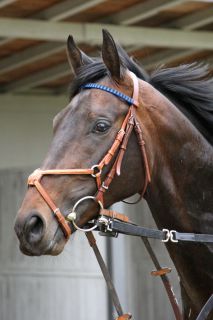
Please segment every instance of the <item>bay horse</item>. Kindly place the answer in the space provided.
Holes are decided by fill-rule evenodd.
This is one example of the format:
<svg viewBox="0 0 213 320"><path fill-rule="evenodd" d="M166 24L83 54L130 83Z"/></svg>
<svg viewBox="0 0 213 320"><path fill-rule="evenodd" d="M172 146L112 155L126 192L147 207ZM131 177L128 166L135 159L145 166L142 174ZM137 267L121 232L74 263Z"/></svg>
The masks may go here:
<svg viewBox="0 0 213 320"><path fill-rule="evenodd" d="M74 232L76 228L64 222L63 217L67 216L78 200L86 196L93 197L100 185L98 179L103 181L113 166L113 162L119 150L105 164L101 173L98 165L117 138L129 108L126 97L131 97L133 92L132 73L138 84L138 105L135 109L139 125L142 129L150 175L144 195L158 228L174 229L180 232L213 233L213 79L210 77L206 66L194 64L175 67L158 69L150 76L118 45L116 45L111 35L104 29L103 34L102 58L90 58L78 48L70 35L67 42L68 59L75 75L70 88L70 103L53 119L53 139L46 157L38 173L41 188L37 187L31 182L16 218L15 229L20 242L20 248L23 253L29 255L57 255L62 252L67 240L66 234L67 228ZM183 243L176 245L168 242L166 246L179 274L183 306L184 320L194 320L204 304L213 292L213 244L199 243ZM143 191L146 177L136 133L133 131L130 136L121 167L121 172L117 172L108 190L104 190L104 204L106 208L119 201ZM83 226L97 215L99 210L99 202L88 199L78 204L78 213L75 221L77 226ZM48 192L49 201L44 201L45 197L41 190ZM57 208L50 204L51 199L57 204ZM51 173L57 170L57 176ZM93 88L89 87L88 83L93 84ZM108 88L108 92L102 88ZM73 174L69 174L67 168ZM43 176L40 172L46 172Z"/></svg>

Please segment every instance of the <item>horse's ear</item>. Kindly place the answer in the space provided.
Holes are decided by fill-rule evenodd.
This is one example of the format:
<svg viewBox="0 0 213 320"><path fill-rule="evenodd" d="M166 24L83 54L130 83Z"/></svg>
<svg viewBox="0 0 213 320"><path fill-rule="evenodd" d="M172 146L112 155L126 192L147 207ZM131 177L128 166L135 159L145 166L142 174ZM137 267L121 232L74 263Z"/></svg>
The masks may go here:
<svg viewBox="0 0 213 320"><path fill-rule="evenodd" d="M121 64L117 48L115 43L114 40L111 35L108 31L103 29L102 31L103 33L103 38L102 53L102 57L105 64L107 68L110 73L111 77L117 81L119 81L121 78Z"/></svg>
<svg viewBox="0 0 213 320"><path fill-rule="evenodd" d="M72 36L69 35L67 41L67 46L68 60L75 74L76 74L78 68L82 66L93 62L93 60L79 49L74 40Z"/></svg>

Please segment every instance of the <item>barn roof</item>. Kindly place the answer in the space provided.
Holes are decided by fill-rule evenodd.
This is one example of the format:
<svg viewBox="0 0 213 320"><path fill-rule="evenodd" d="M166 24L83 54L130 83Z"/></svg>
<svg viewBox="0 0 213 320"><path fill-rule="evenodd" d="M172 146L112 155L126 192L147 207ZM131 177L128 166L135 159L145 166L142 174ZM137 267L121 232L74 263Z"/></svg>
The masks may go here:
<svg viewBox="0 0 213 320"><path fill-rule="evenodd" d="M118 42L127 50L129 54L135 56L143 65L145 69L149 71L160 65L165 64L172 66L182 63L197 61L203 61L208 62L213 71L213 2L207 0L203 1L171 0L77 0L35 0L0 0L0 93L55 94L64 92L72 77L67 61L65 47L68 34L72 34L81 49L90 55L98 55L102 39L101 28L107 28Z"/></svg>

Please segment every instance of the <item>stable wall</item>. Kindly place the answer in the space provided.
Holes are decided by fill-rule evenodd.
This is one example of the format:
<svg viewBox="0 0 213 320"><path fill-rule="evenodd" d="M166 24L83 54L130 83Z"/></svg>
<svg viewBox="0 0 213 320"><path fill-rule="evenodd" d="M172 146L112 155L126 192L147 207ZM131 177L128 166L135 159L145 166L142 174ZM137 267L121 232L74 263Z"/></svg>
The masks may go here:
<svg viewBox="0 0 213 320"><path fill-rule="evenodd" d="M102 313L102 319L107 320L107 294L105 284L92 251L88 244L85 236L78 232L67 245L63 254L57 257L27 257L20 253L16 236L13 229L15 215L19 207L26 189L26 178L32 170L38 167L44 157L51 139L52 131L52 121L54 116L67 102L66 97L0 96L0 230L0 320L62 320L74 319L83 320L91 320L98 319ZM101 249L105 256L106 250L105 241L102 237L99 241Z"/></svg>
<svg viewBox="0 0 213 320"><path fill-rule="evenodd" d="M64 96L31 96L15 95L0 95L0 145L1 149L0 158L0 169L17 168L36 167L40 164L46 153L52 136L52 121L55 114L67 104L67 98Z"/></svg>

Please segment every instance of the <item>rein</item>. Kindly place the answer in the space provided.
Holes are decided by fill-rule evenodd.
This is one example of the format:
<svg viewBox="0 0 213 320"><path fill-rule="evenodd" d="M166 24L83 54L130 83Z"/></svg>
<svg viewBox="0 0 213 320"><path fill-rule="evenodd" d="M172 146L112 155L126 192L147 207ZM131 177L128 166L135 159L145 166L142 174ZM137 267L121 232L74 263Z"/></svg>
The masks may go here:
<svg viewBox="0 0 213 320"><path fill-rule="evenodd" d="M82 89L96 89L104 91L114 95L125 102L129 105L129 109L118 132L112 145L103 158L98 164L94 164L91 168L83 169L57 169L47 170L37 169L28 177L28 186L35 187L54 214L64 234L67 241L71 234L71 228L67 221L72 222L75 228L79 230L84 231L91 246L95 254L109 290L115 307L118 314L117 320L125 320L132 319L131 314L124 314L108 270L97 246L92 230L99 230L101 235L113 236L115 237L120 233L136 236L140 236L157 270L150 273L154 276L160 276L162 280L175 315L176 320L184 320L182 315L171 285L167 276L171 269L161 267L155 254L151 247L147 238L152 238L159 239L163 242L193 241L196 242L213 242L213 235L186 233L180 233L173 230L163 229L162 231L141 227L130 222L128 217L120 213L110 210L104 209L104 196L115 176L121 174L121 166L130 136L133 130L135 131L140 148L142 161L144 167L145 179L142 192L138 201L143 197L148 185L151 181L150 170L143 135L140 124L137 119L136 110L139 106L138 97L139 99L139 83L137 78L132 72L128 72L133 83L133 98L129 97L121 92L109 87L95 83L89 83L83 86ZM73 207L72 211L65 217L42 185L41 180L44 175L90 175L96 180L97 192L95 196L86 196L78 200ZM99 217L94 223L89 223L82 228L77 225L75 221L77 217L76 210L79 204L88 199L93 200L100 206ZM212 308L213 300L213 296L211 296L196 320L205 320ZM111 168L103 180L101 175L103 168L110 164L117 151L117 154Z"/></svg>

